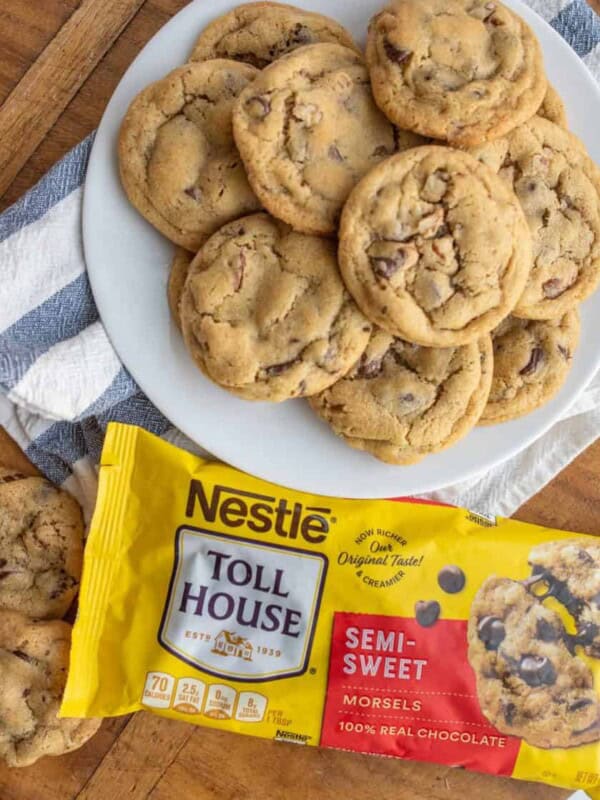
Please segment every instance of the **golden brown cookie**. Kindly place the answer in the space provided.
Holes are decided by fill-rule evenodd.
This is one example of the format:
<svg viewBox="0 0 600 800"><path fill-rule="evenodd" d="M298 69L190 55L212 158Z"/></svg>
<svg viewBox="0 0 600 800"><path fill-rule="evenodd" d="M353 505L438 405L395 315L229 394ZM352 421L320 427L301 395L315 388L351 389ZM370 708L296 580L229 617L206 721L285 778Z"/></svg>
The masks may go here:
<svg viewBox="0 0 600 800"><path fill-rule="evenodd" d="M531 262L530 236L521 208L512 191L491 171L467 153L439 146L423 146L392 157L373 169L352 192L342 215L339 252L340 266L346 285L367 317L393 335L426 346L455 346L475 341L498 325L512 310L526 282Z"/></svg>
<svg viewBox="0 0 600 800"><path fill-rule="evenodd" d="M455 348L425 348L395 338L380 329L375 329L363 356L346 376L323 392L309 399L311 407L351 446L369 452L381 460L395 464L413 464L431 454L447 448L466 435L476 424L486 403L491 383L492 369L492 350L490 336L485 336L478 342Z"/></svg>
<svg viewBox="0 0 600 800"><path fill-rule="evenodd" d="M122 125L119 142L119 163L122 183L130 201L149 222L174 243L195 252L210 234L227 222L259 208L260 204L250 187L233 139L231 116L233 103L242 90L259 72L252 67L235 61L215 60L208 62L188 64L175 70L140 93L131 104Z"/></svg>
<svg viewBox="0 0 600 800"><path fill-rule="evenodd" d="M393 126L376 107L371 94L367 70L360 56L350 49L334 44L316 44L294 51L264 69L253 83L241 93L234 110L234 135L252 186L265 208L300 232L316 234L333 234L336 230L341 209L352 188L367 171L397 149L396 136ZM411 146L421 140L405 135L402 147Z"/></svg>
<svg viewBox="0 0 600 800"><path fill-rule="evenodd" d="M368 37L367 58L376 102L391 120L401 127L429 137L446 140L455 146L472 146L498 137L530 118L541 105L547 86L541 49L535 35L521 18L496 0L394 0L371 20Z"/></svg>
<svg viewBox="0 0 600 800"><path fill-rule="evenodd" d="M257 2L241 5L214 20L203 31L197 41L189 61L200 61L216 58L234 59L261 69L287 53L300 47L321 42L336 43L357 50L357 46L349 33L339 23L328 17L291 6L272 2Z"/></svg>
<svg viewBox="0 0 600 800"><path fill-rule="evenodd" d="M167 286L167 298L170 312L173 320L181 332L181 324L179 310L181 297L189 269L189 267L194 258L194 254L183 248L177 247L174 254L170 268Z"/></svg>
<svg viewBox="0 0 600 800"><path fill-rule="evenodd" d="M278 402L294 397L308 396L324 389L344 375L363 353L372 328L345 289L338 270L334 243L328 240L296 233L284 223L265 214L256 214L227 225L210 238L192 262L181 300L180 311L185 343L196 364L213 381L245 399Z"/></svg>
<svg viewBox="0 0 600 800"><path fill-rule="evenodd" d="M510 316L493 332L494 358L494 369L492 386L488 402L479 424L495 424L525 415L542 406L556 394L563 384L571 367L573 357L579 338L579 315L575 309L559 319L544 321L525 320Z"/></svg>
<svg viewBox="0 0 600 800"><path fill-rule="evenodd" d="M543 118L536 116L502 139L472 150L473 154L498 173L516 194L525 213L533 240L533 266L525 289L514 311L516 316L534 319L548 319L561 317L590 295L600 285L600 172L587 154L581 142L567 131Z"/></svg>
<svg viewBox="0 0 600 800"><path fill-rule="evenodd" d="M522 583L504 578L490 577L480 588L473 602L468 626L469 660L477 680L477 692L481 709L488 720L503 733L525 739L532 746L543 748L566 748L600 740L600 703L593 685L592 672L585 662L571 653L566 643L567 636L562 620L556 612L544 606Z"/></svg>
<svg viewBox="0 0 600 800"><path fill-rule="evenodd" d="M565 106L560 96L554 87L548 84L547 92L541 105L537 112L538 115L568 130L568 120Z"/></svg>
<svg viewBox="0 0 600 800"><path fill-rule="evenodd" d="M32 617L43 618L60 618L66 613L78 590L82 567L84 523L79 505L71 496L40 477L19 477L10 474L0 478L0 608L17 610Z"/></svg>
<svg viewBox="0 0 600 800"><path fill-rule="evenodd" d="M71 626L62 621L34 621L17 612L2 610L0 614L0 674L2 678L2 690L0 694L0 756L9 766L20 767L30 765L43 756L58 756L79 748L96 733L102 721L98 719L57 718L68 671L71 634Z"/></svg>

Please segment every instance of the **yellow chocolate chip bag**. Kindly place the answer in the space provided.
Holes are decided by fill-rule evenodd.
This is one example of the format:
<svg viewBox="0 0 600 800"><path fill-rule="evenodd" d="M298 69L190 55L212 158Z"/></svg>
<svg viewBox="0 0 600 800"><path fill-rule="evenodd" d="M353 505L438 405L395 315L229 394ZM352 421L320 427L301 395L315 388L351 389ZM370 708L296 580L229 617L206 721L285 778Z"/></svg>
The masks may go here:
<svg viewBox="0 0 600 800"><path fill-rule="evenodd" d="M473 513L463 509L411 502L349 500L315 496L279 487L177 449L136 427L111 424L104 447L97 505L87 545L78 617L74 628L70 670L61 715L78 717L115 716L145 708L167 717L270 739L428 761L572 788L600 787L600 539Z"/></svg>

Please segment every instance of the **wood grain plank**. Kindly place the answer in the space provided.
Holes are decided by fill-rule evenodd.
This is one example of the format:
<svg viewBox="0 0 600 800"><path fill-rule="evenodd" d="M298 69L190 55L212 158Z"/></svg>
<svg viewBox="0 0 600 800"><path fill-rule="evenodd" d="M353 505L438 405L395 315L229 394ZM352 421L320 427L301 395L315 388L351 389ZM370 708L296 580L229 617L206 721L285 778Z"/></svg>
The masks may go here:
<svg viewBox="0 0 600 800"><path fill-rule="evenodd" d="M220 731L196 729L150 794L147 800L196 800L199 796L204 800L254 800L259 797L265 800L338 800L343 797L358 800L456 800L467 797L490 800L563 800L570 794L562 790L433 765L271 742ZM95 794L86 800L103 800L102 794Z"/></svg>
<svg viewBox="0 0 600 800"><path fill-rule="evenodd" d="M8 97L0 110L0 196L5 192L23 166L47 134L85 80L145 0L84 0L59 31Z"/></svg>
<svg viewBox="0 0 600 800"><path fill-rule="evenodd" d="M0 0L0 39L2 43L0 62L0 104L4 101L10 92L77 7L81 0L44 0L43 14L40 13L39 5L35 3L20 3L13 0Z"/></svg>
<svg viewBox="0 0 600 800"><path fill-rule="evenodd" d="M519 509L514 518L524 521L565 530L600 535L600 439L593 444L541 491Z"/></svg>
<svg viewBox="0 0 600 800"><path fill-rule="evenodd" d="M192 727L187 724L151 715L144 712L139 712L133 716L96 770L79 793L68 797L80 800L102 800L124 798L128 800L145 800L194 731ZM196 790L195 800L199 797Z"/></svg>
<svg viewBox="0 0 600 800"><path fill-rule="evenodd" d="M0 196L0 212L12 204L25 192L67 152L97 127L108 102L126 69L151 37L176 13L186 4L189 0L147 0L140 9L73 99L48 136L43 141L18 175L4 196ZM0 23L0 48L12 43L5 39L3 27ZM14 0L0 0L0 3L14 3ZM0 54L0 71L3 59Z"/></svg>
<svg viewBox="0 0 600 800"><path fill-rule="evenodd" d="M129 716L105 720L97 734L80 749L64 756L44 758L30 767L18 769L10 769L0 762L0 800L73 800L94 773L129 721ZM106 794L102 800L112 800L113 796Z"/></svg>

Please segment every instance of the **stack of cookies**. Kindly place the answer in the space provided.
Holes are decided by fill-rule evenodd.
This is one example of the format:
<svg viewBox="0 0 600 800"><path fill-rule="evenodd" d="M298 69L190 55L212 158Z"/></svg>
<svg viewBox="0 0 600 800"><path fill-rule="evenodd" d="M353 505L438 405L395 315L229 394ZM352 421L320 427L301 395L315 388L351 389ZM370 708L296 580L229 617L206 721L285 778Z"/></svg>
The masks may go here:
<svg viewBox="0 0 600 800"><path fill-rule="evenodd" d="M302 397L349 444L392 464L411 464L456 442L477 424L493 424L524 415L548 401L565 381L579 337L578 306L600 283L600 172L568 129L562 101L547 82L539 43L524 21L499 3L485 0L395 0L370 21L366 57L336 21L289 6L266 2L243 5L213 22L202 33L187 63L143 91L132 103L122 126L119 148L122 182L132 204L178 247L169 279L169 303L193 361L209 379L244 399L276 402Z"/></svg>
<svg viewBox="0 0 600 800"><path fill-rule="evenodd" d="M83 521L80 507L72 497L42 478L25 476L0 466L0 674L3 678L0 696L0 757L10 766L28 766L44 755L60 755L80 747L97 731L101 721L94 719L80 720L57 717L68 671L71 633L71 625L62 619L67 613L78 591L83 557Z"/></svg>

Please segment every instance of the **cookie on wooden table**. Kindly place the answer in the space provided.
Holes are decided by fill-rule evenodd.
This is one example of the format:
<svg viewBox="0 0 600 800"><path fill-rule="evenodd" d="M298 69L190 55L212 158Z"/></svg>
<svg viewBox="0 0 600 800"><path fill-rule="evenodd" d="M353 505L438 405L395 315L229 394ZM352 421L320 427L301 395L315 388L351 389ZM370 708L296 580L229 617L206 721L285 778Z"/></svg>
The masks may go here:
<svg viewBox="0 0 600 800"><path fill-rule="evenodd" d="M82 567L84 523L79 505L71 496L40 477L22 477L10 470L0 471L0 608L17 610L36 618L60 618L66 613L78 590Z"/></svg>
<svg viewBox="0 0 600 800"><path fill-rule="evenodd" d="M300 47L321 42L336 43L359 51L352 37L337 21L328 17L291 6L272 2L257 2L241 5L221 16L208 25L200 34L189 61L199 61L216 58L224 58L244 62L261 69L287 53Z"/></svg>
<svg viewBox="0 0 600 800"><path fill-rule="evenodd" d="M523 212L514 194L498 176L467 153L440 146L424 146L393 156L373 169L352 192L342 214L339 252L340 266L346 285L367 317L395 336L430 347L456 346L475 341L496 327L512 310L522 293L531 265L531 239Z"/></svg>
<svg viewBox="0 0 600 800"><path fill-rule="evenodd" d="M30 765L43 756L57 756L79 748L96 733L101 723L100 719L74 719L57 717L67 677L71 636L71 626L62 621L34 621L15 611L0 611L0 674L2 678L2 690L0 694L0 756L9 766L20 767Z"/></svg>
<svg viewBox="0 0 600 800"><path fill-rule="evenodd" d="M368 342L371 326L358 309L342 283L337 264L335 244L330 240L296 233L284 223L265 214L255 214L224 226L202 248L191 265L181 301L180 312L185 343L195 362L206 375L221 386L246 399L278 402L289 398L307 396L323 390L344 375L360 357Z"/></svg>
<svg viewBox="0 0 600 800"><path fill-rule="evenodd" d="M316 44L292 52L264 69L253 83L242 92L234 108L234 134L252 186L265 208L300 232L315 234L332 234L336 232L341 210L352 188L365 173L400 147L410 147L421 142L420 138L406 133L398 146L394 128L376 106L372 98L367 70L360 56L352 50L335 44Z"/></svg>
<svg viewBox="0 0 600 800"><path fill-rule="evenodd" d="M363 356L345 377L323 392L309 399L311 407L323 419L352 447L369 452L381 460L396 464L413 464L431 454L447 448L464 436L476 425L486 403L490 388L492 372L492 350L490 336L485 336L478 342L455 348L427 348L408 343L377 329L373 333Z"/></svg>
<svg viewBox="0 0 600 800"><path fill-rule="evenodd" d="M578 344L580 327L578 311L573 310L560 319L544 321L526 320L511 316L501 323L492 335L494 350L494 371L491 390L488 402L479 424L495 424L523 416L542 406L556 394L563 384L570 370L574 353Z"/></svg>
<svg viewBox="0 0 600 800"><path fill-rule="evenodd" d="M195 252L213 232L228 221L259 208L260 204L250 187L233 140L231 114L234 100L259 72L252 66L233 61L215 60L208 62L187 64L146 88L133 101L123 121L119 141L119 163L122 182L130 201L149 222L174 243Z"/></svg>
<svg viewBox="0 0 600 800"><path fill-rule="evenodd" d="M471 146L499 137L535 114L544 97L547 84L540 45L532 31L521 18L496 0L394 0L371 20L368 34L367 57L375 98L388 117L399 126L426 136L447 141L454 146Z"/></svg>
<svg viewBox="0 0 600 800"><path fill-rule="evenodd" d="M525 213L532 237L533 249L533 265L524 291L514 311L515 315L531 319L552 319L561 317L593 293L600 283L600 171L588 156L582 143L571 133L541 117L536 116L503 138L471 151L476 157L496 171L515 192Z"/></svg>

